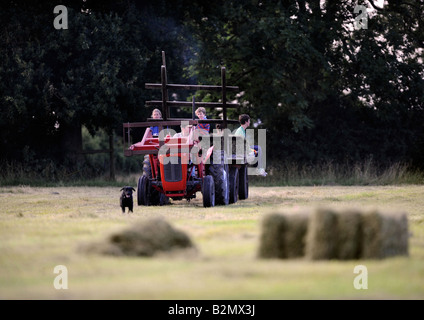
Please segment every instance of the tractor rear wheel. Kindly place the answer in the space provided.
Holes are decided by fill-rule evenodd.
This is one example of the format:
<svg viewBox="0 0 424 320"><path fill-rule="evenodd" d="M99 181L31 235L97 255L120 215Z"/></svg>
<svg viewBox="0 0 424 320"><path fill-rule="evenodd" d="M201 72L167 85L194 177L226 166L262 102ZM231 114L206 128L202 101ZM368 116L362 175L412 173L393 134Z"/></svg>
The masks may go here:
<svg viewBox="0 0 424 320"><path fill-rule="evenodd" d="M238 201L239 191L239 169L236 167L232 167L230 168L229 181L229 203L235 203Z"/></svg>
<svg viewBox="0 0 424 320"><path fill-rule="evenodd" d="M243 165L239 170L239 199L242 200L247 199L248 197L248 174L247 169L248 169L247 165Z"/></svg>
<svg viewBox="0 0 424 320"><path fill-rule="evenodd" d="M215 153L211 156L210 161L208 172L213 178L215 186L215 201L217 205L229 205L229 181L228 166L226 163L226 157L225 153L222 149L218 157L219 158L214 160Z"/></svg>
<svg viewBox="0 0 424 320"><path fill-rule="evenodd" d="M204 177L202 186L203 204L204 207L214 207L215 205L215 186L214 181L212 176L209 175Z"/></svg>

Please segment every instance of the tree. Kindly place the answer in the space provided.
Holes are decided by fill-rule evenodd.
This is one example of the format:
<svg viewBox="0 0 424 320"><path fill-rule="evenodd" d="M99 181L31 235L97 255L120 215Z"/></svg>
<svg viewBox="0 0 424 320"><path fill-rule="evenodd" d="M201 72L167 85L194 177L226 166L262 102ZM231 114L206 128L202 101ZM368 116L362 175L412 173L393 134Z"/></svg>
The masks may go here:
<svg viewBox="0 0 424 320"><path fill-rule="evenodd" d="M76 160L71 158L81 150L81 125L86 126L92 135L99 127L109 134L115 133L122 134L122 122L139 121L151 114L143 105L148 94L144 88L144 83L153 81L160 73L160 50L169 49L167 57L171 64L176 64L174 77L178 72L179 41L169 41L176 34L168 33L172 26L167 25L170 21L177 27L179 22L168 16L167 4L152 2L136 6L134 2L120 1L86 2L76 1L60 2L40 1L34 4L30 1L10 1L1 5L0 12L1 23L0 32L5 41L0 48L1 80L0 89L2 93L0 117L1 148L6 151L2 156L7 159L29 162L44 158L51 158L58 164L74 165ZM59 4L66 5L68 14L68 29L55 30L53 8Z"/></svg>
<svg viewBox="0 0 424 320"><path fill-rule="evenodd" d="M99 128L110 134L122 134L122 122L145 120L150 114L143 102L155 98L155 92L145 90L144 83L160 81L161 50L166 52L169 82L220 83L220 66L227 66L227 84L240 86L242 92L237 97L244 107L228 114L235 119L240 112L246 112L268 130L267 142L274 158L300 162L343 161L354 162L370 156L384 165L394 161L414 161L418 166L424 163L423 103L424 99L423 43L424 37L423 1L386 1L382 9L372 1L288 1L219 0L214 2L181 0L175 1L59 1L53 4L49 1L11 0L0 4L0 34L3 41L0 45L0 126L2 157L27 162L49 157L58 163L66 163L70 148L74 154L81 148L80 126L85 125L92 135ZM68 7L68 29L55 30L53 9L57 4ZM369 7L367 29L355 30L354 23L358 16L354 9L358 4ZM197 98L206 100L211 98L200 91ZM176 115L184 111L171 109Z"/></svg>
<svg viewBox="0 0 424 320"><path fill-rule="evenodd" d="M244 93L242 100L246 107L242 112L248 112L255 118L259 118L268 130L268 142L275 158L307 162L330 161L356 161L372 156L381 163L387 163L422 158L424 152L415 147L423 141L422 121L423 117L423 90L424 86L422 60L423 19L424 4L419 1L395 4L391 2L380 11L368 14L368 29L354 30L354 23L358 16L355 12L357 1L227 1L215 6L204 6L199 8L187 23L195 35L198 55L189 71L199 77L200 81L218 81L213 70L215 66L226 65L230 71L231 79L227 82L239 85ZM370 8L376 5L371 1L361 3Z"/></svg>

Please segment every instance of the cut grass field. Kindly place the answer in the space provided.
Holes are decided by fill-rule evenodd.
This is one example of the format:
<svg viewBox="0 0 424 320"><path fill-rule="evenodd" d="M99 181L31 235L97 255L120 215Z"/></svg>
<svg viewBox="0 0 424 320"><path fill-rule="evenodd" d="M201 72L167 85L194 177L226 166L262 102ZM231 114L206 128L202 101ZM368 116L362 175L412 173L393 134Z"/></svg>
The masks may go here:
<svg viewBox="0 0 424 320"><path fill-rule="evenodd" d="M133 214L122 214L119 205L119 187L62 187L56 188L0 187L0 299L191 299L268 299L272 300L295 299L424 299L424 187L420 185L402 185L397 186L372 186L350 187L331 186L303 187L251 187L249 199L224 207L202 208L201 194L191 202L173 201L171 205L163 207L143 207L135 205ZM404 212L408 214L409 230L409 256L388 258L382 260L310 261L303 259L282 260L257 258L262 217L269 212L289 212L294 213L324 207L336 209L354 208L362 210L377 209L382 212ZM197 247L198 255L164 255L157 257L116 257L85 253L81 247L104 239L114 231L121 230L140 220L158 216L163 217L176 228L186 232ZM355 265L365 265L368 271L368 290L358 290L353 287ZM54 289L54 267L62 264L68 269L68 290Z"/></svg>

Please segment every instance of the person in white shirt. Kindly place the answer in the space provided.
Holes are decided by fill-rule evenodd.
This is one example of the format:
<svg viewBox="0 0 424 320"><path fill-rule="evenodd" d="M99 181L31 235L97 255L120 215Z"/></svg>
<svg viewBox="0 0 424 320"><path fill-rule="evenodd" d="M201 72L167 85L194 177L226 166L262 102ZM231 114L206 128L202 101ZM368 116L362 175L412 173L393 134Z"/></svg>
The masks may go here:
<svg viewBox="0 0 424 320"><path fill-rule="evenodd" d="M185 124L181 124L181 132L174 134L174 138L188 137L190 134L190 129L192 126L193 125Z"/></svg>
<svg viewBox="0 0 424 320"><path fill-rule="evenodd" d="M250 147L252 151L258 159L257 174L265 177L267 174L265 170L262 165L262 151L260 146L258 145L253 145L252 141L247 141ZM239 116L239 120L240 126L234 133L236 135L242 136L247 140L248 140L246 134L246 130L250 125L250 116L246 114L243 114Z"/></svg>

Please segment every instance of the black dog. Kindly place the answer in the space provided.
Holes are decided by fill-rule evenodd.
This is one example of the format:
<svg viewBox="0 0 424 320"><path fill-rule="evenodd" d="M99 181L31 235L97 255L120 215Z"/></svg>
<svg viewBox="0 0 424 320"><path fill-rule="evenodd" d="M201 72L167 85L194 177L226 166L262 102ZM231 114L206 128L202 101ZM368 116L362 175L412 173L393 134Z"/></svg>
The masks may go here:
<svg viewBox="0 0 424 320"><path fill-rule="evenodd" d="M125 186L119 191L123 191L120 198L120 205L122 209L122 212L125 213L125 208L128 207L129 209L128 213L129 211L133 212L133 197L132 195L135 190L133 187L129 186Z"/></svg>

